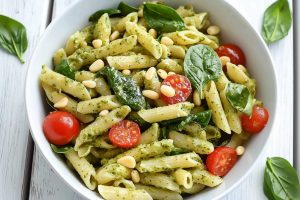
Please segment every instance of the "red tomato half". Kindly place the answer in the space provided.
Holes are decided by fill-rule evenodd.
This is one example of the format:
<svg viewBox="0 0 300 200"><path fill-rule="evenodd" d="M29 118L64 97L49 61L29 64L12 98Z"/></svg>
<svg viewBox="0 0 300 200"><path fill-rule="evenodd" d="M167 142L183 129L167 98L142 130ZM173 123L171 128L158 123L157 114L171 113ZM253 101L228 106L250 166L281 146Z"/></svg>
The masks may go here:
<svg viewBox="0 0 300 200"><path fill-rule="evenodd" d="M73 115L67 112L59 111L54 111L56 112L52 112L44 119L43 126L43 131L45 136L50 143L57 145L63 145L68 144L71 140L77 136L80 130L79 122L77 120Z"/></svg>
<svg viewBox="0 0 300 200"><path fill-rule="evenodd" d="M109 138L112 143L117 146L123 148L130 148L136 146L139 142L141 136L140 129L137 123L128 120L124 120L116 124L110 129L109 134Z"/></svg>
<svg viewBox="0 0 300 200"><path fill-rule="evenodd" d="M256 134L258 133L264 128L268 121L269 115L269 114L266 108L261 107L257 106L254 106L252 111L252 115L250 116L245 115L247 114L243 114L241 118L242 122L242 129L249 133Z"/></svg>
<svg viewBox="0 0 300 200"><path fill-rule="evenodd" d="M192 90L191 84L187 77L180 75L175 74L167 77L162 83L162 85L166 85L171 86L174 90L175 88L175 96L171 97L168 97L162 94L161 93L162 98L166 103L171 104L175 104L180 102L184 102L189 96L191 94Z"/></svg>
<svg viewBox="0 0 300 200"><path fill-rule="evenodd" d="M213 152L209 154L206 160L206 165L209 172L217 176L223 176L227 174L232 168L236 162L237 161L237 157L236 150L230 147L221 146L221 147L216 148Z"/></svg>
<svg viewBox="0 0 300 200"><path fill-rule="evenodd" d="M241 65L245 65L245 56L243 52L237 45L231 44L223 44L225 45L221 45L216 51L219 56L219 57L224 56L226 56L230 58L230 62L236 65L241 64Z"/></svg>

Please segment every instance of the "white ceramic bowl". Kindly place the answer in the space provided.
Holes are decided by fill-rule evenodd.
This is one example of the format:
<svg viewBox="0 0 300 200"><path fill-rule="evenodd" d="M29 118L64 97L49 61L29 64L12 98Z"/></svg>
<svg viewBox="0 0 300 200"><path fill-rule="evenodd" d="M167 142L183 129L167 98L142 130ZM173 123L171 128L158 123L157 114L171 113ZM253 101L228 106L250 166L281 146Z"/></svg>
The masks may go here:
<svg viewBox="0 0 300 200"><path fill-rule="evenodd" d="M227 42L231 42L239 45L243 50L247 59L247 67L251 74L257 81L257 97L264 102L270 113L270 118L268 124L264 130L256 136L252 137L246 146L246 151L235 166L224 179L224 183L215 188L205 190L198 194L185 198L191 200L197 200L200 195L202 200L210 200L220 198L230 191L235 187L249 174L266 143L270 135L274 120L277 98L276 78L270 54L265 44L259 35L241 15L231 6L222 0L166 0L166 4L176 7L180 5L190 4L194 5L196 11L205 11L209 13L210 20L215 24L221 27L222 33L222 43ZM38 45L33 55L30 66L28 70L26 84L26 102L27 112L32 134L36 144L46 159L59 175L77 192L88 199L101 199L97 192L89 191L77 175L76 177L72 171L68 169L64 161L52 151L42 131L42 123L44 118L48 112L44 96L39 83L39 75L41 71L41 67L44 63L52 67L52 55L58 49L64 46L66 41L71 34L87 25L89 16L96 11L100 9L111 8L116 8L120 0L82 0L77 2L67 9L62 15L52 22L45 32ZM132 5L140 5L144 0L129 0L128 3Z"/></svg>

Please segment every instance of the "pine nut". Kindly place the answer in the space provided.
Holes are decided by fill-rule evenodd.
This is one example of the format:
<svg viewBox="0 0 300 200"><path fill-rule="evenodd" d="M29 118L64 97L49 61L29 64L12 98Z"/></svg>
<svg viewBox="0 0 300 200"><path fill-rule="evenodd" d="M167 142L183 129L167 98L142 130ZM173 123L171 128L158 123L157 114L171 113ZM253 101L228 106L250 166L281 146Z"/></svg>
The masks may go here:
<svg viewBox="0 0 300 200"><path fill-rule="evenodd" d="M238 66L243 72L247 72L246 68L242 65L238 65Z"/></svg>
<svg viewBox="0 0 300 200"><path fill-rule="evenodd" d="M131 178L134 183L138 183L140 180L139 172L136 170L132 170L131 174Z"/></svg>
<svg viewBox="0 0 300 200"><path fill-rule="evenodd" d="M152 79L156 72L156 69L154 67L150 67L147 71L145 75L145 79L150 80Z"/></svg>
<svg viewBox="0 0 300 200"><path fill-rule="evenodd" d="M57 108L63 108L67 106L68 102L68 98L67 97L63 97L63 98L59 100L59 101L54 104L54 107Z"/></svg>
<svg viewBox="0 0 300 200"><path fill-rule="evenodd" d="M196 106L200 106L201 105L201 101L199 93L196 89L193 94L193 101Z"/></svg>
<svg viewBox="0 0 300 200"><path fill-rule="evenodd" d="M166 71L162 69L158 69L157 72L159 76L163 79L167 78L168 75Z"/></svg>
<svg viewBox="0 0 300 200"><path fill-rule="evenodd" d="M217 26L209 26L207 29L207 33L210 35L216 35L220 33L220 28Z"/></svg>
<svg viewBox="0 0 300 200"><path fill-rule="evenodd" d="M159 98L159 94L157 92L150 90L143 90L142 92L143 96L147 97L147 98L155 100Z"/></svg>
<svg viewBox="0 0 300 200"><path fill-rule="evenodd" d="M242 146L238 146L237 148L236 146L236 151L237 155L241 156L242 155L244 154L245 150L246 149Z"/></svg>
<svg viewBox="0 0 300 200"><path fill-rule="evenodd" d="M110 39L110 41L116 40L118 37L119 39L120 33L119 31L115 31L111 34Z"/></svg>
<svg viewBox="0 0 300 200"><path fill-rule="evenodd" d="M96 39L92 41L92 43L95 49L96 48L97 49L101 47L102 45L102 40L98 39Z"/></svg>
<svg viewBox="0 0 300 200"><path fill-rule="evenodd" d="M166 85L162 85L160 89L162 94L163 94L168 97L174 97L175 95L175 90L170 86Z"/></svg>
<svg viewBox="0 0 300 200"><path fill-rule="evenodd" d="M174 43L172 39L168 37L165 36L161 38L161 44L163 44L167 46L173 45Z"/></svg>
<svg viewBox="0 0 300 200"><path fill-rule="evenodd" d="M225 66L226 64L226 63L230 62L230 58L226 56L221 56L220 59L222 66Z"/></svg>
<svg viewBox="0 0 300 200"><path fill-rule="evenodd" d="M169 71L168 76L177 74L174 72L170 72Z"/></svg>
<svg viewBox="0 0 300 200"><path fill-rule="evenodd" d="M84 86L86 86L88 88L95 88L96 86L96 82L92 80L86 80L82 82Z"/></svg>
<svg viewBox="0 0 300 200"><path fill-rule="evenodd" d="M107 110L102 110L99 114L99 116L104 116L108 114L110 112Z"/></svg>
<svg viewBox="0 0 300 200"><path fill-rule="evenodd" d="M153 38L156 38L157 36L157 31L155 29L151 29L150 28L149 33Z"/></svg>
<svg viewBox="0 0 300 200"><path fill-rule="evenodd" d="M96 72L100 70L104 67L104 62L100 59L97 60L90 65L89 70L92 72Z"/></svg>
<svg viewBox="0 0 300 200"><path fill-rule="evenodd" d="M129 156L125 156L120 158L117 160L117 163L129 168L135 168L136 164L136 162L134 158L135 157Z"/></svg>
<svg viewBox="0 0 300 200"><path fill-rule="evenodd" d="M131 71L127 69L125 69L121 72L126 75L130 75L131 73Z"/></svg>

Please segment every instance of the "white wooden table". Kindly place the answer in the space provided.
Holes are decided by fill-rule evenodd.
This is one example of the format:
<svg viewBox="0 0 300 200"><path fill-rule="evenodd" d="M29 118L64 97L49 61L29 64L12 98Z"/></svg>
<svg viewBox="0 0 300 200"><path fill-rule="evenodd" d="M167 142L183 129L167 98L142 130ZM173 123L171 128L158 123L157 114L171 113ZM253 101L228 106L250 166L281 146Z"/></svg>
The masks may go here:
<svg viewBox="0 0 300 200"><path fill-rule="evenodd" d="M53 171L40 153L34 147L30 134L25 112L24 91L25 76L29 63L30 58L37 43L42 33L53 18L61 14L65 8L76 0L0 0L0 13L14 18L20 21L26 26L29 40L29 46L25 56L26 63L22 66L17 59L0 49L0 161L0 199L11 200L26 199L37 200L82 199L63 182ZM293 35L293 31L290 31L289 35L283 40L269 46L271 52L274 60L279 82L279 100L278 115L274 130L270 139L258 163L252 172L241 185L224 198L228 200L254 200L265 199L262 188L263 172L266 157L275 156L281 156L293 162L293 155L297 154L293 150ZM266 7L271 4L274 0L260 0L259 3L252 0L245 0L241 1L231 0L226 0L240 11L246 17L256 30L260 32L263 13ZM289 0L291 8L293 0Z"/></svg>

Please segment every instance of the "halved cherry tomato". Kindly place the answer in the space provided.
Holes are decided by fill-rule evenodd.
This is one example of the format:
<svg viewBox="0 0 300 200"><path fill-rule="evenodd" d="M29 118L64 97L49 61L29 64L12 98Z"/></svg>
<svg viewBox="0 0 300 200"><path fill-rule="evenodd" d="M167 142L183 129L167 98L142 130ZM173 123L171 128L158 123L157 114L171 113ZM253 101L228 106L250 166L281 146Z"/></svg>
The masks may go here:
<svg viewBox="0 0 300 200"><path fill-rule="evenodd" d="M77 136L80 130L79 122L77 120L73 115L67 112L59 111L54 111L56 112L52 112L44 119L43 126L43 131L45 136L50 143L57 145L63 145L68 144L71 140Z"/></svg>
<svg viewBox="0 0 300 200"><path fill-rule="evenodd" d="M219 56L219 57L224 56L226 56L230 58L230 62L236 65L241 64L241 65L245 65L245 56L242 50L237 45L231 44L224 44L220 46L216 51Z"/></svg>
<svg viewBox="0 0 300 200"><path fill-rule="evenodd" d="M269 114L266 108L261 107L257 106L254 106L252 111L252 115L250 116L245 115L247 114L243 114L241 118L243 131L244 130L249 133L256 134L258 133L264 128L268 121L269 115Z"/></svg>
<svg viewBox="0 0 300 200"><path fill-rule="evenodd" d="M206 160L206 165L209 172L217 176L223 176L227 174L232 168L236 162L237 161L237 157L236 150L230 147L222 146L221 147L217 147L213 152L209 154Z"/></svg>
<svg viewBox="0 0 300 200"><path fill-rule="evenodd" d="M110 129L109 134L109 138L112 143L113 144L119 147L124 148L130 148L136 146L139 142L141 136L140 129L137 123L128 120L124 120L116 124Z"/></svg>
<svg viewBox="0 0 300 200"><path fill-rule="evenodd" d="M175 91L175 96L171 97L168 97L162 94L161 93L162 98L166 103L171 104L175 104L180 102L184 102L189 96L191 94L192 90L191 84L187 77L181 75L175 74L167 77L162 83L162 85L167 85L172 87Z"/></svg>

